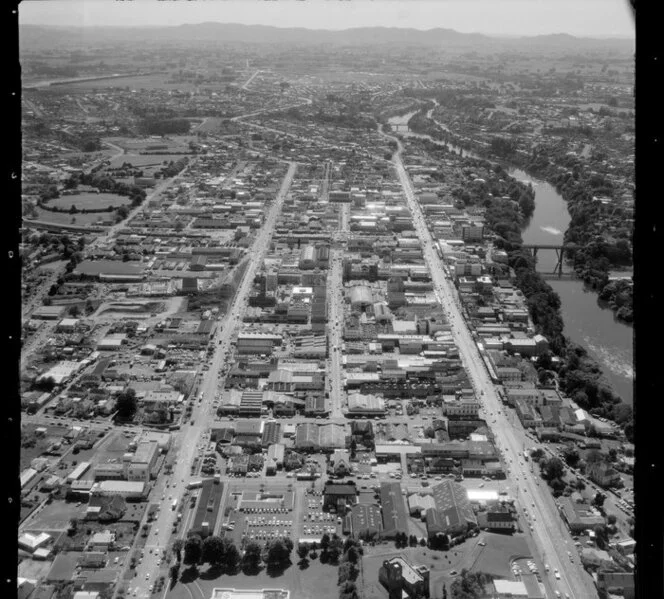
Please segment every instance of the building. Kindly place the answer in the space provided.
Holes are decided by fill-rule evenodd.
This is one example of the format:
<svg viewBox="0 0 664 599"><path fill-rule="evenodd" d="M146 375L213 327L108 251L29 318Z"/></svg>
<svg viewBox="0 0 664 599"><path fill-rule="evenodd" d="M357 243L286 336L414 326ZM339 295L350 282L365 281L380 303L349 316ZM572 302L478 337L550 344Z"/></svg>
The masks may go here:
<svg viewBox="0 0 664 599"><path fill-rule="evenodd" d="M429 512L427 512L427 530L430 538L442 532L448 535L453 536L465 533L468 529L477 526L477 519L467 495L466 488L451 480L447 479L435 485L432 489L435 505L435 510L438 514L439 518L432 517L432 528L429 530Z"/></svg>
<svg viewBox="0 0 664 599"><path fill-rule="evenodd" d="M356 503L358 492L354 482L343 483L339 483L328 481L325 485L323 492L323 505L324 509L337 512L343 514L346 512L346 506L351 506Z"/></svg>
<svg viewBox="0 0 664 599"><path fill-rule="evenodd" d="M516 581L497 579L491 582L488 587L487 599L517 599L522 598L527 599L529 595L526 585L523 581Z"/></svg>
<svg viewBox="0 0 664 599"><path fill-rule="evenodd" d="M383 528L381 508L374 504L357 504L352 506L349 516L350 524L350 532L355 538L369 539L381 535Z"/></svg>
<svg viewBox="0 0 664 599"><path fill-rule="evenodd" d="M379 571L379 582L387 589L390 599L408 599L411 597L429 597L429 570L424 566L414 566L401 557L395 557L389 560L385 560Z"/></svg>
<svg viewBox="0 0 664 599"><path fill-rule="evenodd" d="M35 534L26 532L19 536L18 541L19 548L32 553L46 544L51 540L51 535L45 533Z"/></svg>
<svg viewBox="0 0 664 599"><path fill-rule="evenodd" d="M383 520L383 528L382 537L394 538L397 533L408 533L408 514L399 482L383 482L380 486L380 496Z"/></svg>
<svg viewBox="0 0 664 599"><path fill-rule="evenodd" d="M155 466L160 452L158 444L155 440L150 442L142 442L138 444L135 452L127 465L126 476L129 481L141 481L148 482L153 475Z"/></svg>
<svg viewBox="0 0 664 599"><path fill-rule="evenodd" d="M572 533L579 533L588 529L592 529L596 526L604 524L604 519L599 512L586 503L581 503L573 501L570 497L562 497L557 500L559 510L563 519L567 524Z"/></svg>
<svg viewBox="0 0 664 599"><path fill-rule="evenodd" d="M246 589L214 588L212 592L211 599L290 599L290 591L281 589Z"/></svg>
<svg viewBox="0 0 664 599"><path fill-rule="evenodd" d="M605 488L618 484L620 481L620 473L608 464L601 462L595 462L587 465L587 475L589 479L598 485Z"/></svg>
<svg viewBox="0 0 664 599"><path fill-rule="evenodd" d="M635 596L635 585L634 572L619 572L599 571L597 574L597 587L611 594L620 594L626 599L633 599Z"/></svg>
<svg viewBox="0 0 664 599"><path fill-rule="evenodd" d="M267 474L274 474L278 470L283 468L285 453L285 446L282 444L273 444L268 447L268 450L266 464Z"/></svg>
<svg viewBox="0 0 664 599"><path fill-rule="evenodd" d="M127 499L143 500L146 496L146 483L142 481L113 481L109 480L95 483L92 487L91 491L93 495L110 496L118 495Z"/></svg>
<svg viewBox="0 0 664 599"><path fill-rule="evenodd" d="M359 417L368 417L385 415L386 410L385 406L385 402L383 398L372 394L352 393L348 395L348 416Z"/></svg>

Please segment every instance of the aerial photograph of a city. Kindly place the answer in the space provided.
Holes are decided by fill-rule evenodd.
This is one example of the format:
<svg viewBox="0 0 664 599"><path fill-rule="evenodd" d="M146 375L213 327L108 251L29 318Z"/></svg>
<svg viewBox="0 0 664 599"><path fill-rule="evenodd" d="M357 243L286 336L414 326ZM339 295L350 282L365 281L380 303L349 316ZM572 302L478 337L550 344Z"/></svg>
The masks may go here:
<svg viewBox="0 0 664 599"><path fill-rule="evenodd" d="M55 0L19 4L21 157L20 475L17 598L38 599L634 599L636 592L633 384L635 133L635 35L630 3L622 0L269 2L245 0L194 2Z"/></svg>

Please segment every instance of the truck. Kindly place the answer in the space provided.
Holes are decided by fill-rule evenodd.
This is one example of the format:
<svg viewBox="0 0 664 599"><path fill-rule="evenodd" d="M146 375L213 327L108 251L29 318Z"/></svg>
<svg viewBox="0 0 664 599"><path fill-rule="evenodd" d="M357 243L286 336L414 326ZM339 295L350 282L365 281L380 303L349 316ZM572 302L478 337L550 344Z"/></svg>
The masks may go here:
<svg viewBox="0 0 664 599"><path fill-rule="evenodd" d="M172 503L172 510L175 511L177 507L178 502L177 499L174 499Z"/></svg>
<svg viewBox="0 0 664 599"><path fill-rule="evenodd" d="M196 480L194 481L190 481L187 485L187 489L194 489L202 487L203 480Z"/></svg>

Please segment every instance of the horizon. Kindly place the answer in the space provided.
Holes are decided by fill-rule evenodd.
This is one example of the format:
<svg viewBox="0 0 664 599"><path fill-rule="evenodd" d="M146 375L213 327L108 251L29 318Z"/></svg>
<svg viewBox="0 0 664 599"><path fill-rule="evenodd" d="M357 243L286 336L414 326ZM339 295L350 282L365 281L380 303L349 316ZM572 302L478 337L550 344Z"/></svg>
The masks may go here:
<svg viewBox="0 0 664 599"><path fill-rule="evenodd" d="M565 36L581 39L610 39L633 40L636 36L625 34L614 34L576 35L561 31L548 33L532 34L487 33L478 31L463 32L453 28L441 27L431 27L424 29L413 27L408 27L377 25L366 25L352 26L341 29L336 29L321 27L267 25L263 24L249 24L236 22L208 21L201 21L193 23L183 23L175 25L116 25L62 25L27 23L20 24L21 27L38 27L56 29L157 29L183 27L187 26L192 27L204 25L220 25L250 27L262 27L286 30L295 30L302 29L308 31L342 32L358 29L377 29L410 30L424 33L438 30L445 31L451 31L466 35L480 35L495 38L519 38Z"/></svg>
<svg viewBox="0 0 664 599"><path fill-rule="evenodd" d="M113 0L32 0L19 4L19 24L47 27L93 28L97 27L130 29L171 27L216 23L229 25L266 26L281 29L303 29L315 31L340 31L373 27L425 31L445 29L467 34L478 34L490 37L531 37L547 35L568 35L579 38L622 39L635 39L634 19L629 0L482 0L355 0L348 2L321 0L281 0L272 2L255 0L225 0L221 2L160 2L156 0L133 0L129 2L117 2Z"/></svg>

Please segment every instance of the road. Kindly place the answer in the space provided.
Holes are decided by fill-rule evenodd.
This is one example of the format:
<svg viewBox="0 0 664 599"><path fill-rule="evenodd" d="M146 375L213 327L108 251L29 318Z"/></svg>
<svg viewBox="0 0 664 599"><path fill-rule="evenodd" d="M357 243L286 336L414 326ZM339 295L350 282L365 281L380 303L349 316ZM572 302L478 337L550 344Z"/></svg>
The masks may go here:
<svg viewBox="0 0 664 599"><path fill-rule="evenodd" d="M241 89L246 90L247 90L249 85L257 75L261 72L260 70L256 70L249 78L241 87Z"/></svg>
<svg viewBox="0 0 664 599"><path fill-rule="evenodd" d="M120 229L127 227L130 222L137 214L143 210L145 205L161 193L187 174L188 170L198 161L194 159L187 164L181 172L174 176L164 180L155 186L153 190L148 194L142 204L133 209L124 220L110 227L103 232L97 235L95 239L87 248L94 248L99 246L111 239Z"/></svg>
<svg viewBox="0 0 664 599"><path fill-rule="evenodd" d="M549 491L544 484L540 484L538 475L527 468L514 472L524 449L524 444L515 427L509 422L497 393L461 313L461 308L453 284L445 275L442 261L436 252L432 237L426 225L426 220L416 199L411 182L401 159L403 147L398 138L386 135L397 143L398 148L393 158L399 179L404 191L432 278L438 300L445 310L452 328L453 337L475 390L484 408L493 418L490 424L502 453L512 467L511 476L515 476L518 481L517 503L534 512L537 518L533 527L533 537L540 551L540 556L551 568L550 585L563 595L568 594L571 599L583 599L597 597L595 587L578 562L571 564L567 551L574 549L573 541L562 523ZM560 572L560 580L551 581L555 568Z"/></svg>
<svg viewBox="0 0 664 599"><path fill-rule="evenodd" d="M157 520L152 524L145 546L153 549L153 553L145 553L144 561L137 567L135 577L130 586L136 590L136 596L146 599L150 594L148 587L157 574L157 558L170 544L172 529L178 510L171 510L172 500L177 499L179 509L188 482L194 478L190 473L191 465L197 454L204 450L207 443L206 432L214 419L215 411L214 402L217 391L221 383L221 373L246 306L257 268L262 264L264 255L267 250L276 222L293 179L297 167L295 163L290 163L279 192L269 209L264 223L255 239L250 253L252 257L228 311L219 322L212 341L215 349L209 369L206 373L199 389L203 402L195 402L190 421L183 424L183 429L179 434L178 447L173 447L170 451L178 456L171 475L162 477L158 483L159 487L153 494L160 502L161 507ZM166 485L160 495L161 485Z"/></svg>
<svg viewBox="0 0 664 599"><path fill-rule="evenodd" d="M344 252L343 248L333 246L330 251L330 260L327 289L329 305L328 310L328 323L329 361L330 369L328 375L328 388L330 396L330 414L333 419L343 417L343 409L347 402L346 396L343 386L343 373L341 353L343 328L344 324L343 297L342 261ZM348 221L343 216L343 210L348 210L349 206L345 204L341 206L340 225L340 231L343 231L344 222Z"/></svg>

